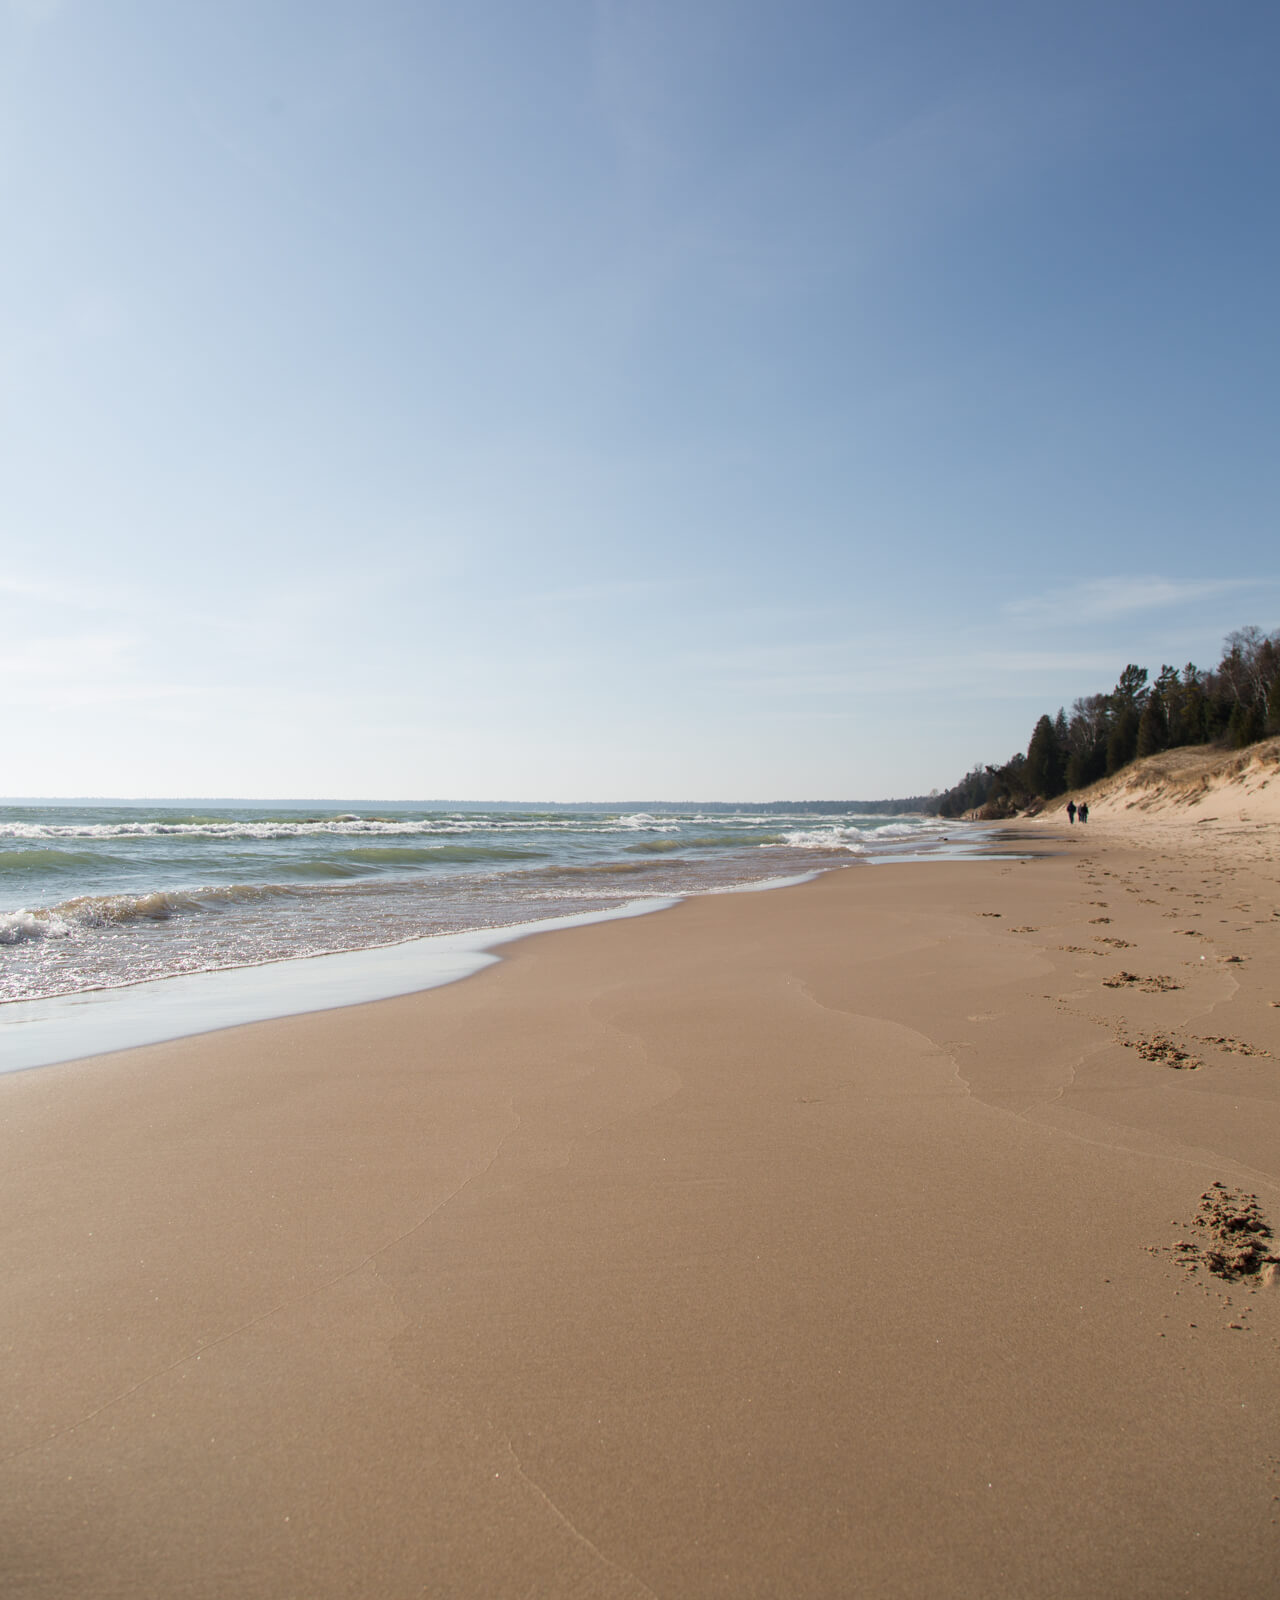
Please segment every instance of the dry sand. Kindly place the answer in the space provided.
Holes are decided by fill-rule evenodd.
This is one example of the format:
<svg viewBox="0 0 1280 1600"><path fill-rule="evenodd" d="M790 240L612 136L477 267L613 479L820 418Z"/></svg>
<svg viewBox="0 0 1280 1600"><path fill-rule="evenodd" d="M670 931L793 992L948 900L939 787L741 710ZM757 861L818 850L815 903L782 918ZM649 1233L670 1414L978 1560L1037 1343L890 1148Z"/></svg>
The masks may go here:
<svg viewBox="0 0 1280 1600"><path fill-rule="evenodd" d="M5 1376L0 1593L17 1598L591 1597L1248 1597L1280 1593L1280 1288L1210 1271L1219 1242L1195 1218L1206 1191L1223 1217L1240 1191L1280 1225L1280 900L1274 823L1139 819L1096 804L1087 830L1050 818L1020 826L1044 858L850 869L783 892L698 899L656 916L533 937L480 977L423 995L248 1027L0 1079Z"/></svg>

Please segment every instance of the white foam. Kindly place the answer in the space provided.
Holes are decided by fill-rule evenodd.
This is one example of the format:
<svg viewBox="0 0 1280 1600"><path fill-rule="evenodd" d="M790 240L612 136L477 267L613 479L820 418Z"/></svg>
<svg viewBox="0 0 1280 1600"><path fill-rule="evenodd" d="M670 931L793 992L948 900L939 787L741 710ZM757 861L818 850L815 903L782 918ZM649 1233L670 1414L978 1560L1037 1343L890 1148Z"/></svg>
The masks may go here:
<svg viewBox="0 0 1280 1600"><path fill-rule="evenodd" d="M621 815L616 821L616 827L626 829L659 832L680 832L680 823L676 821L661 821L648 813L639 812ZM606 824L604 829L611 829L615 824Z"/></svg>
<svg viewBox="0 0 1280 1600"><path fill-rule="evenodd" d="M65 920L53 913L33 912L24 908L11 912L0 914L0 945L13 945L34 940L68 937L72 929Z"/></svg>
<svg viewBox="0 0 1280 1600"><path fill-rule="evenodd" d="M861 827L831 824L812 828L786 831L781 836L787 845L802 849L842 850L857 855L869 854L876 846L898 841L927 841L942 834L943 828L938 822L887 822L875 827Z"/></svg>
<svg viewBox="0 0 1280 1600"><path fill-rule="evenodd" d="M268 1019L337 1008L429 989L467 977L498 961L493 948L531 934L645 914L676 904L676 899L652 897L603 912L580 913L508 927L434 936L391 946L156 979L128 986L0 1005L0 1072L22 1070Z"/></svg>
<svg viewBox="0 0 1280 1600"><path fill-rule="evenodd" d="M781 837L786 844L795 848L832 850L841 849L857 854L866 853L865 835L858 829L835 827L791 830L782 833Z"/></svg>

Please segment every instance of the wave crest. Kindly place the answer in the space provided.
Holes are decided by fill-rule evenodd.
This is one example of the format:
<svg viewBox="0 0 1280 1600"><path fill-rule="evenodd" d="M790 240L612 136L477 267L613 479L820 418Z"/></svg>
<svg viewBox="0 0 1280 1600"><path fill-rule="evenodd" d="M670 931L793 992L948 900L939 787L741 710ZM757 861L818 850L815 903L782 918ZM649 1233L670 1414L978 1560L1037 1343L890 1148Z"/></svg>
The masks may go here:
<svg viewBox="0 0 1280 1600"><path fill-rule="evenodd" d="M25 908L0 915L0 944L15 944L34 939L67 937L81 930L104 929L134 922L165 922L176 916L220 909L221 905L294 897L304 892L284 884L270 885L233 885L180 892L159 890L140 894L89 895L73 898L49 907Z"/></svg>
<svg viewBox="0 0 1280 1600"><path fill-rule="evenodd" d="M23 849L0 851L0 872L59 872L99 866L104 858L96 852L46 848Z"/></svg>
<svg viewBox="0 0 1280 1600"><path fill-rule="evenodd" d="M825 849L861 855L870 853L880 846L899 841L917 840L924 842L937 838L943 830L939 824L926 822L890 822L869 829L838 825L790 830L781 835L781 842L798 849Z"/></svg>
<svg viewBox="0 0 1280 1600"><path fill-rule="evenodd" d="M0 945L15 945L31 941L67 937L72 930L69 924L55 913L47 911L21 909L14 912L0 914Z"/></svg>

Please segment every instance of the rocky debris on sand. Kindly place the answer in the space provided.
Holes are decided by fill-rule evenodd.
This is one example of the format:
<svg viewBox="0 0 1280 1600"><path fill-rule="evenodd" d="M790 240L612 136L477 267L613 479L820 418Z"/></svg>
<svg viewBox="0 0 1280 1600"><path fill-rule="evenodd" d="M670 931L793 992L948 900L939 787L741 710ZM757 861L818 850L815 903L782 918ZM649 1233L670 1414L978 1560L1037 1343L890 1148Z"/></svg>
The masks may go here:
<svg viewBox="0 0 1280 1600"><path fill-rule="evenodd" d="M1163 1064L1178 1070L1198 1070L1202 1064L1200 1060L1179 1047L1175 1042L1166 1036L1158 1034L1149 1038L1124 1039L1120 1041L1125 1047L1134 1049L1142 1059Z"/></svg>
<svg viewBox="0 0 1280 1600"><path fill-rule="evenodd" d="M1094 941L1117 949L1132 948L1131 942L1126 940L1115 937L1103 936L1094 936Z"/></svg>
<svg viewBox="0 0 1280 1600"><path fill-rule="evenodd" d="M1124 971L1102 980L1104 986L1115 988L1131 986L1140 988L1145 992L1163 992L1180 989L1181 985L1168 975L1159 974L1151 976L1143 976Z"/></svg>
<svg viewBox="0 0 1280 1600"><path fill-rule="evenodd" d="M1270 1276L1267 1269L1280 1265L1280 1260L1271 1249L1273 1231L1262 1213L1256 1195L1234 1192L1221 1182L1216 1182L1202 1196L1194 1227L1199 1231L1197 1238L1180 1240L1172 1247L1190 1269L1203 1265L1213 1274L1229 1281Z"/></svg>
<svg viewBox="0 0 1280 1600"><path fill-rule="evenodd" d="M1223 1051L1249 1056L1267 1057L1272 1054L1266 1049L1252 1045L1247 1042L1231 1036L1194 1036L1201 1042L1214 1045Z"/></svg>

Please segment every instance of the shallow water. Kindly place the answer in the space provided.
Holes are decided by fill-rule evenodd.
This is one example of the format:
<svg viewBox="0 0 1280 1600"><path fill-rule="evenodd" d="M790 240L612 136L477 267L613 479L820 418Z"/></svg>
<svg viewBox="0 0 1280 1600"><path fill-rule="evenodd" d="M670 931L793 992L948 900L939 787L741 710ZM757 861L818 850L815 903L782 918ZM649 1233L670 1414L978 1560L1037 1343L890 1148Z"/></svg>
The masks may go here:
<svg viewBox="0 0 1280 1600"><path fill-rule="evenodd" d="M531 932L575 926L609 917L639 915L665 907L671 901L637 901L612 912L572 916L508 928L439 935L396 945L224 970L202 972L0 1006L0 1072L21 1070L272 1018L331 1009L428 989L469 977L498 959L493 949Z"/></svg>
<svg viewBox="0 0 1280 1600"><path fill-rule="evenodd" d="M140 803L131 806L72 804L0 808L0 1002L34 1000L176 976L398 944L425 937L515 926L567 915L604 912L645 897L679 898L863 859L947 849L960 829L929 818L737 811L438 810L391 806L203 807Z"/></svg>

